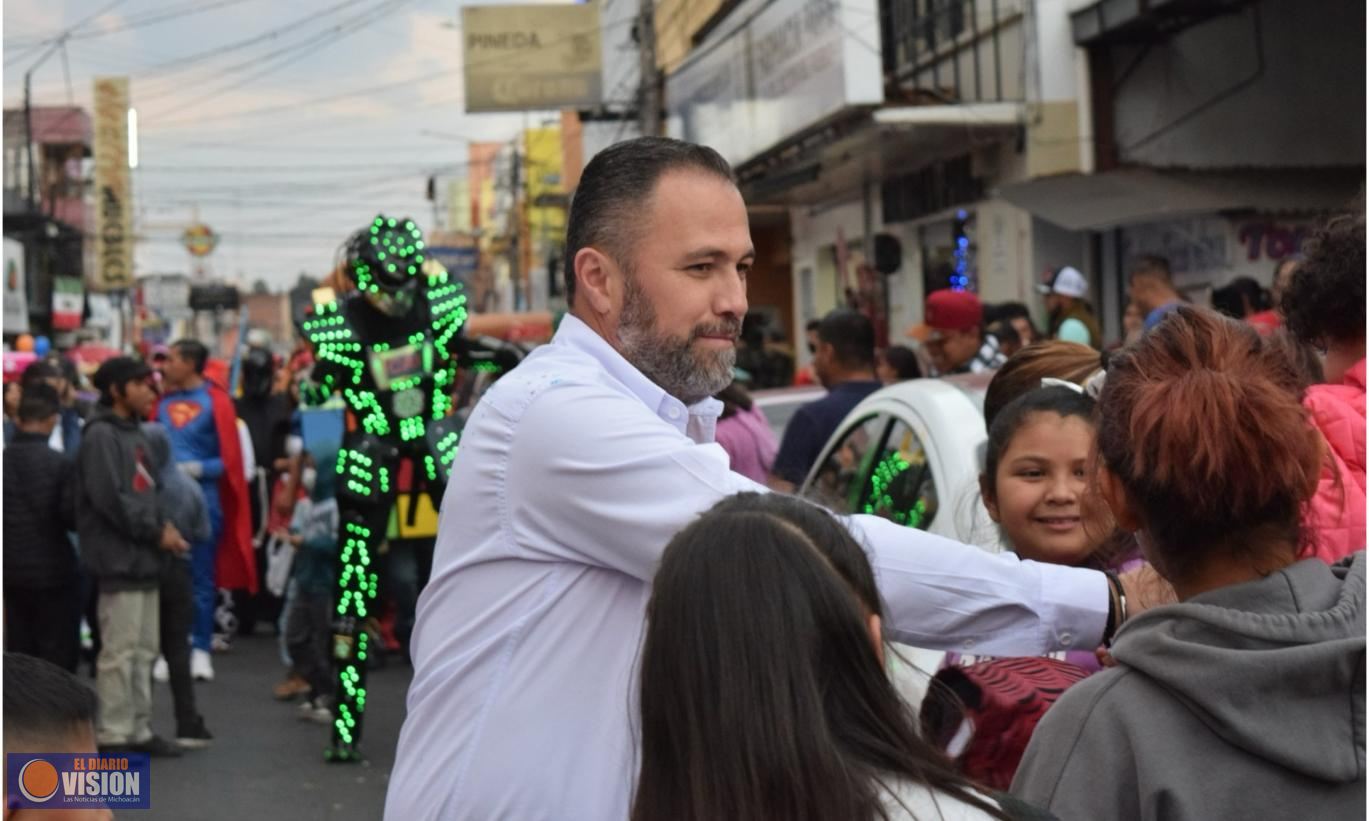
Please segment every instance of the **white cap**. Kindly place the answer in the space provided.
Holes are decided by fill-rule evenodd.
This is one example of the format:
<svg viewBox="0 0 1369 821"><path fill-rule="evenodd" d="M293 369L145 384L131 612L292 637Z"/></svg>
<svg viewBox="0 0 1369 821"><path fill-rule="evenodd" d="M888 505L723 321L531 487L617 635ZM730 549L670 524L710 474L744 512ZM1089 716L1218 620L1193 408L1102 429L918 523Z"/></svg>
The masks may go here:
<svg viewBox="0 0 1369 821"><path fill-rule="evenodd" d="M1087 280L1078 270L1070 266L1065 266L1057 271L1053 277L1050 284L1041 284L1036 286L1038 293L1045 294L1056 294L1076 298L1087 298L1089 288Z"/></svg>

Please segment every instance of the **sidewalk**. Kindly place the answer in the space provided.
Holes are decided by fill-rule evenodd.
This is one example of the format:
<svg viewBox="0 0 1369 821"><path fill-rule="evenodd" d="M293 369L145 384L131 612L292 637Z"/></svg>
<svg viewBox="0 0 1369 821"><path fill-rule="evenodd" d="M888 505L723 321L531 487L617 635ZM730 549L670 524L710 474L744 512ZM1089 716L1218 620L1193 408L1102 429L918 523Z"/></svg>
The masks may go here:
<svg viewBox="0 0 1369 821"><path fill-rule="evenodd" d="M326 764L323 759L331 728L296 719L296 703L278 703L271 698L271 686L284 677L275 637L264 633L237 639L231 652L214 656L216 681L196 684L198 706L216 740L207 750L189 751L180 759L154 759L151 776L151 810L124 815L152 820L241 821L297 820L302 821L374 821L382 816L389 771L393 763L411 669L392 657L384 669L372 669L368 682L369 697L363 748L369 759L361 764ZM154 683L154 731L166 738L175 737L169 686Z"/></svg>

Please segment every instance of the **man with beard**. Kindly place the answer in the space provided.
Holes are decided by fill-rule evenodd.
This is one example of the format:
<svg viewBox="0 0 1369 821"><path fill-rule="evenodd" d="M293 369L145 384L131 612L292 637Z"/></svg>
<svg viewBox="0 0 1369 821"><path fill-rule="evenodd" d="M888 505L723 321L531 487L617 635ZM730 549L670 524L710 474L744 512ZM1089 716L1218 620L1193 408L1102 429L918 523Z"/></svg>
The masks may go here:
<svg viewBox="0 0 1369 821"><path fill-rule="evenodd" d="M772 469L768 485L775 490L791 492L803 482L827 441L847 414L859 403L883 385L875 376L875 329L868 317L853 309L836 309L826 315L817 328L817 344L812 365L818 380L829 391L825 396L800 408L787 426Z"/></svg>
<svg viewBox="0 0 1369 821"><path fill-rule="evenodd" d="M483 395L464 429L441 512L431 580L420 603L412 645L414 674L386 803L389 819L626 819L634 781L632 684L650 582L666 545L675 533L729 494L766 488L729 470L728 456L712 439L722 403L709 397L730 383L754 253L745 206L726 162L712 149L649 136L616 144L598 154L585 169L571 205L566 244L566 295L571 308L550 344L540 347ZM1137 596L1099 572L999 557L873 516L847 519L858 540L870 546L888 608L890 636L906 643L988 654L1028 654L1099 645L1137 604Z"/></svg>

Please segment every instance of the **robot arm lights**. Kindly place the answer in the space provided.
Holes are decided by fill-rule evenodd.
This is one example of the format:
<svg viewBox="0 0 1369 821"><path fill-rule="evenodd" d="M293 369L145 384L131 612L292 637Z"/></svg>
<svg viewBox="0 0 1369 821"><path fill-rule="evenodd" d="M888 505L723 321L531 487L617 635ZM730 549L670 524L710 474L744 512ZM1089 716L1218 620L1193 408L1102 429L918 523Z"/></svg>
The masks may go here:
<svg viewBox="0 0 1369 821"><path fill-rule="evenodd" d="M337 459L340 526L333 651L337 674L336 707L328 761L358 761L366 699L367 620L377 594L377 574L369 570L379 545L391 528L396 499L408 493L409 524L413 526L421 490L426 492L436 510L460 439L460 420L450 412L462 327L467 319L466 296L441 265L425 257L422 234L412 220L381 217L351 236L344 247L343 272L355 285L356 290L317 305L300 329L315 352L315 366L300 395L305 404L319 405L340 393L355 424L348 425Z"/></svg>

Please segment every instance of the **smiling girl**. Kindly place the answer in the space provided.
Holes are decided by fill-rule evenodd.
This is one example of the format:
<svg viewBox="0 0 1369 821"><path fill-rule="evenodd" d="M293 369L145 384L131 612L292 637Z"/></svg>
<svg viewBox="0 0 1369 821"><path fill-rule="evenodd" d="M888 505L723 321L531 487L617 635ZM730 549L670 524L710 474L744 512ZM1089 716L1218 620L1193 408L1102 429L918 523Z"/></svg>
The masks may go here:
<svg viewBox="0 0 1369 821"><path fill-rule="evenodd" d="M1105 506L1089 493L1088 463L1097 433L1093 417L1094 401L1075 388L1049 385L1026 394L1009 403L997 414L990 428L985 468L980 480L983 499L990 516L1001 527L1005 540L1019 557L1037 561L1115 571L1129 570L1141 561L1134 540L1117 533Z"/></svg>

